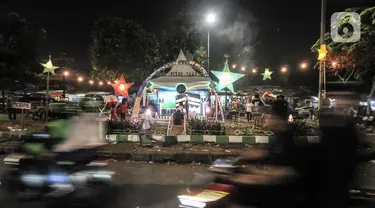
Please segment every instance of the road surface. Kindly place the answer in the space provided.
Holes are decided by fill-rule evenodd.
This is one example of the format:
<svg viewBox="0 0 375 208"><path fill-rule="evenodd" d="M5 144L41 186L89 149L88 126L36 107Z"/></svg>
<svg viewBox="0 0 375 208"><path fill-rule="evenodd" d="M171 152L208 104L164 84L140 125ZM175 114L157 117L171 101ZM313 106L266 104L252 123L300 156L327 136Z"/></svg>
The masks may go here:
<svg viewBox="0 0 375 208"><path fill-rule="evenodd" d="M188 165L166 164L138 163L120 162L110 162L109 169L117 172L117 182L120 186L119 197L116 199L117 207L136 208L176 208L176 203L175 196L192 182L195 174L203 173L207 170L207 165ZM375 187L375 164L369 163L360 167L357 176L358 185L366 188ZM2 193L0 191L0 208L42 208L43 204L40 202L26 202L10 203L8 199L4 198ZM0 162L0 176L7 168ZM1 161L4 159L0 156Z"/></svg>
<svg viewBox="0 0 375 208"><path fill-rule="evenodd" d="M109 169L116 171L118 175L116 176L117 182L120 186L120 191L118 200L119 207L134 208L163 208L176 207L175 196L187 186L193 179L195 173L203 173L207 168L207 166L201 165L188 165L166 164L134 163L122 162L110 162ZM0 191L0 208L41 208L43 207L41 203L35 203L27 202L14 204L6 202L9 200L2 198L3 195ZM0 162L0 176L7 168ZM1 161L4 159L0 156Z"/></svg>

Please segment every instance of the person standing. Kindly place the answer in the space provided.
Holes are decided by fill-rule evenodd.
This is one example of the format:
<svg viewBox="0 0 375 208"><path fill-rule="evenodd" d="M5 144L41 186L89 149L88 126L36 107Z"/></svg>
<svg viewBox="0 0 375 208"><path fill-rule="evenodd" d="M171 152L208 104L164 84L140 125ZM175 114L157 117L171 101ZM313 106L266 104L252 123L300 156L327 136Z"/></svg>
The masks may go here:
<svg viewBox="0 0 375 208"><path fill-rule="evenodd" d="M263 102L260 99L260 95L258 94L256 94L252 100L252 104L253 104L251 112L254 120L254 127L259 127L260 125L260 119L262 115L262 112L261 112L259 107L264 106Z"/></svg>
<svg viewBox="0 0 375 208"><path fill-rule="evenodd" d="M116 103L112 103L111 110L111 120L112 122L116 122L117 120L117 104Z"/></svg>
<svg viewBox="0 0 375 208"><path fill-rule="evenodd" d="M252 119L252 116L251 112L253 104L252 103L250 97L247 101L246 106L246 110L247 120L249 123Z"/></svg>
<svg viewBox="0 0 375 208"><path fill-rule="evenodd" d="M128 111L127 110L128 106L125 97L124 99L123 97L122 102L120 106L120 116L121 122L125 121L126 115Z"/></svg>
<svg viewBox="0 0 375 208"><path fill-rule="evenodd" d="M207 112L209 112L209 103L207 98L206 97L203 103L203 113L204 117L207 117Z"/></svg>
<svg viewBox="0 0 375 208"><path fill-rule="evenodd" d="M146 142L147 141L152 140L152 136L151 135L152 131L151 122L152 117L151 116L151 112L148 108L148 110L144 107L142 107L141 113L139 117L139 118L141 122L141 127L140 131L139 136L140 145L143 146L147 145Z"/></svg>
<svg viewBox="0 0 375 208"><path fill-rule="evenodd" d="M279 95L276 100L272 103L272 110L274 113L275 114L285 121L287 121L289 116L288 111L288 103L283 95Z"/></svg>
<svg viewBox="0 0 375 208"><path fill-rule="evenodd" d="M232 102L232 115L236 116L235 117L235 121L238 121L239 107L239 105L238 98L234 98Z"/></svg>
<svg viewBox="0 0 375 208"><path fill-rule="evenodd" d="M12 96L10 95L8 95L7 100L7 104L8 116L10 121L12 120L16 120L16 109L14 109L12 105L13 105L14 100Z"/></svg>

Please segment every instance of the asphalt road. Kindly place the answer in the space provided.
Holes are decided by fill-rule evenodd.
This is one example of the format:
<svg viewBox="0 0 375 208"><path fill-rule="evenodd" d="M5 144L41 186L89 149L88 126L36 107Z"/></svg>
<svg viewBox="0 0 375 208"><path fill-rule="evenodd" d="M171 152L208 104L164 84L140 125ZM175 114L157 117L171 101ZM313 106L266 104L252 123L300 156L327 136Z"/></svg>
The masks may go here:
<svg viewBox="0 0 375 208"><path fill-rule="evenodd" d="M174 200L180 191L184 190L194 177L194 173L203 173L207 168L207 166L201 165L187 165L165 164L152 164L138 163L116 162L111 162L109 169L116 171L117 175L116 177L119 188L118 196L113 200L116 200L117 207L136 208L175 208L178 203ZM0 208L41 208L44 206L39 202L22 202L14 203L4 197L0 191ZM6 170L5 166L0 162L0 176ZM0 158L2 162L4 158Z"/></svg>
<svg viewBox="0 0 375 208"><path fill-rule="evenodd" d="M114 207L139 208L175 208L177 204L175 199L179 192L191 184L196 173L204 173L208 167L204 165L188 165L166 164L134 163L112 161L109 166L109 169L117 172L117 182L120 188L117 197L112 198L116 202ZM375 164L367 163L359 167L356 176L356 186L364 188L375 188ZM12 202L0 192L0 207L5 208L41 208L45 205L40 202ZM0 176L7 168L0 162ZM0 157L1 161L4 158Z"/></svg>

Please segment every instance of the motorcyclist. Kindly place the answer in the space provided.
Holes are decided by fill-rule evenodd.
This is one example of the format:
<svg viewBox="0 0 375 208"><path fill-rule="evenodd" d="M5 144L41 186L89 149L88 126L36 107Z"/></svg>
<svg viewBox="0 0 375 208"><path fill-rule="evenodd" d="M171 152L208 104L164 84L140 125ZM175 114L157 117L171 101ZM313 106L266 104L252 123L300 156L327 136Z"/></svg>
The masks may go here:
<svg viewBox="0 0 375 208"><path fill-rule="evenodd" d="M87 163L96 158L97 147L105 144L99 137L97 128L96 113L88 113L86 114L78 116L75 115L69 120L64 119L51 122L47 125L47 131L49 135L48 139L44 138L40 139L40 138L31 137L25 144L26 153L37 155L39 159L45 160L68 161L74 163Z"/></svg>
<svg viewBox="0 0 375 208"><path fill-rule="evenodd" d="M253 170L247 173L232 174L231 179L239 188L238 200L239 205L253 205L262 207L287 206L292 201L288 199L290 193L287 188L296 176L298 171L294 168L297 167L295 152L295 147L293 139L293 134L287 120L284 112L287 111L287 106L283 100L279 100L280 105L273 105L271 116L266 125L266 127L274 133L274 139L265 150L251 150L244 155L241 159L243 161L256 161L268 166L267 170L258 172Z"/></svg>
<svg viewBox="0 0 375 208"><path fill-rule="evenodd" d="M52 121L48 123L45 127L45 132L43 133L34 134L28 135L28 137L24 143L23 148L26 152L26 154L38 155L51 151L54 146L65 141L66 137L67 139L69 135L69 119L60 119L58 120Z"/></svg>
<svg viewBox="0 0 375 208"><path fill-rule="evenodd" d="M348 207L349 201L349 194L348 189L358 162L359 154L358 156L357 148L360 144L359 137L355 128L355 124L352 118L345 116L337 109L329 107L330 103L328 99L325 99L320 114L320 129L322 134L321 138L319 156L320 154L320 172L319 176L320 180L319 197L321 203L318 207Z"/></svg>

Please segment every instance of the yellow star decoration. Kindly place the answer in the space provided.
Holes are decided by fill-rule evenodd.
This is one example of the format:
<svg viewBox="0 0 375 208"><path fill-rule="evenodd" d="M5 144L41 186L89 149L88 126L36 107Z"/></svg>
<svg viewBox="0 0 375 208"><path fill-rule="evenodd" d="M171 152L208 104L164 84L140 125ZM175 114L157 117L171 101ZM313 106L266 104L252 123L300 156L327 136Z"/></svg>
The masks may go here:
<svg viewBox="0 0 375 208"><path fill-rule="evenodd" d="M265 73L261 73L262 76L263 74L263 80L265 80L270 79L271 81L271 75L273 72L274 71L270 71L267 67L264 72Z"/></svg>
<svg viewBox="0 0 375 208"><path fill-rule="evenodd" d="M54 70L58 68L60 68L53 65L51 60L51 56L49 56L49 60L48 62L44 64L45 63L40 63L44 68L43 74L44 73L51 73L53 76L55 73L55 71Z"/></svg>
<svg viewBox="0 0 375 208"><path fill-rule="evenodd" d="M321 45L320 49L318 49L319 56L318 54L318 60L324 60L326 58L327 54L327 49L325 44L324 44L322 45Z"/></svg>

